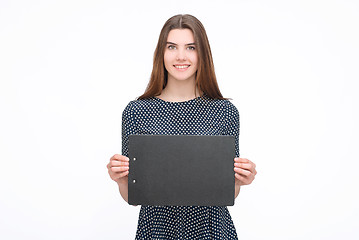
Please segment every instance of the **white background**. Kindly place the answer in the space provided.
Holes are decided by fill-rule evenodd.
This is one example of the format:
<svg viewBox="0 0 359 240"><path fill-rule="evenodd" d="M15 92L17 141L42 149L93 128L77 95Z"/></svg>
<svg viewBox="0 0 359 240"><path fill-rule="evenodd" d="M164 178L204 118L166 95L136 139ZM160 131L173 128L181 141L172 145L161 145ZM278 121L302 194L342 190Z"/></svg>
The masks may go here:
<svg viewBox="0 0 359 240"><path fill-rule="evenodd" d="M229 208L240 239L246 240L263 239L343 239L350 240L359 239L358 121L359 9L359 1L339 0L286 0L194 1L118 1L113 0L91 1L67 0L49 1L1 0L0 5L0 195L0 239L94 239L134 239L140 207L132 207L122 200L116 185L108 176L106 165L112 154L121 153L121 113L127 103L143 93L151 74L153 53L163 24L170 17L179 13L189 13L199 18L206 28L211 46L220 89L225 97L230 97L239 110L241 119L240 151L242 157L249 158L257 164L258 175L252 185L243 187L235 205Z"/></svg>

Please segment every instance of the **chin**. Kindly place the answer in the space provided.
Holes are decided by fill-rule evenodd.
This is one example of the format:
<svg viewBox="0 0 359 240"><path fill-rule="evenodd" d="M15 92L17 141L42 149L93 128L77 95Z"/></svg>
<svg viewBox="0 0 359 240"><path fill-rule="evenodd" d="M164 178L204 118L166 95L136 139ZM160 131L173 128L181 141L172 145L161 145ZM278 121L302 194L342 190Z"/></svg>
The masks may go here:
<svg viewBox="0 0 359 240"><path fill-rule="evenodd" d="M170 74L169 73L170 78L171 78L178 81L184 81L188 80L192 78L195 79L195 75L183 76L178 76Z"/></svg>

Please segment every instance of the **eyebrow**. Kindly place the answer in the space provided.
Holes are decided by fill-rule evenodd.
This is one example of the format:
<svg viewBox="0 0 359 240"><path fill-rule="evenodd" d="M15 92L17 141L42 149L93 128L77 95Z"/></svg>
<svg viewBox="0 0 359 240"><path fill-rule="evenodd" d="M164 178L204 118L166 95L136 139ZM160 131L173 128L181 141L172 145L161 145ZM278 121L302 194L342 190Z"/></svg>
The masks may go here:
<svg viewBox="0 0 359 240"><path fill-rule="evenodd" d="M167 44L178 45L178 44L171 42L167 42ZM191 45L195 45L195 43L189 43L184 45L187 45L185 46Z"/></svg>

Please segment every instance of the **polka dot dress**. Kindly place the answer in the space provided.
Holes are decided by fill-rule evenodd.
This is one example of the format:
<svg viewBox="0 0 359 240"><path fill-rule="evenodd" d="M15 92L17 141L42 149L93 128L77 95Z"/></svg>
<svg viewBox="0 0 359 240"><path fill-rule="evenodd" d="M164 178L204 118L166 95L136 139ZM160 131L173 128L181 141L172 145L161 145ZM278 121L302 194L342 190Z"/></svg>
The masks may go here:
<svg viewBox="0 0 359 240"><path fill-rule="evenodd" d="M146 99L131 101L126 107L123 112L122 119L122 154L128 157L128 136L132 134L171 135L230 135L235 136L236 152L236 156L239 156L238 140L239 128L239 115L235 106L229 100L223 100L211 99L205 95L188 101L180 102L168 102L158 98L154 97ZM219 206L141 206L137 228L136 239L166 239L170 240L185 239L238 239L234 225L227 207Z"/></svg>

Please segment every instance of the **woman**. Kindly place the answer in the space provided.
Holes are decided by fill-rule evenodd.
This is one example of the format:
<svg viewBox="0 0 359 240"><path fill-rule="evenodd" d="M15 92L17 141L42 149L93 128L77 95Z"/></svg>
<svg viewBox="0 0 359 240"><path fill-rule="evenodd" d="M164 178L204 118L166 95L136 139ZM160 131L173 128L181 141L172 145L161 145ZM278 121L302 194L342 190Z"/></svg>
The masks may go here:
<svg viewBox="0 0 359 240"><path fill-rule="evenodd" d="M239 158L238 142L239 126L239 115L235 106L222 96L217 84L210 47L204 27L199 20L190 15L176 15L167 20L161 31L155 53L152 74L145 93L136 100L129 103L123 112L122 127L122 155L116 154L111 158L107 166L111 179L118 183L121 195L128 202L128 173L129 168L128 149L128 135L133 134L192 135L231 135L236 137L236 157L234 161L235 187L235 196L237 198L241 185L251 184L256 174L255 164L244 158ZM237 239L237 234L227 207L185 206L141 206L139 217L136 239Z"/></svg>

